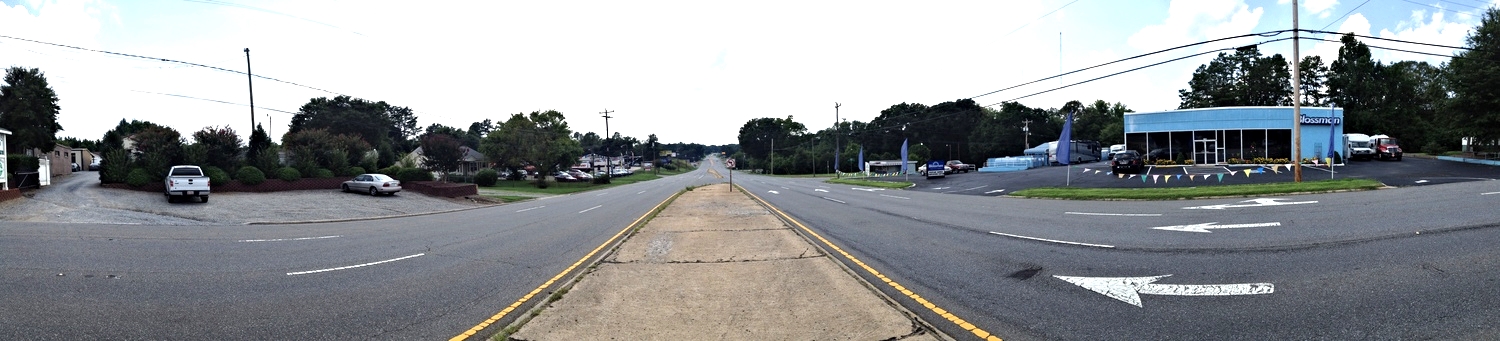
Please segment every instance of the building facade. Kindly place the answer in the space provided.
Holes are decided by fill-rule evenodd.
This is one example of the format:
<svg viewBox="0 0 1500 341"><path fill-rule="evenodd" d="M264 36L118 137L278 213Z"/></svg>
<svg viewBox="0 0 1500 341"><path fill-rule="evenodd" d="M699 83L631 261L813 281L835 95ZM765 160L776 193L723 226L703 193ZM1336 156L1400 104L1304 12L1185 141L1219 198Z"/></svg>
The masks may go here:
<svg viewBox="0 0 1500 341"><path fill-rule="evenodd" d="M1343 109L1327 107L1302 107L1301 112L1301 145L1295 146L1293 131L1293 107L1218 107L1154 112L1126 113L1124 117L1125 149L1135 150L1150 161L1169 160L1199 164L1282 163L1268 160L1284 159L1291 163L1294 147L1300 147L1302 158L1322 159L1329 156L1331 151L1344 156L1342 141L1343 127Z"/></svg>

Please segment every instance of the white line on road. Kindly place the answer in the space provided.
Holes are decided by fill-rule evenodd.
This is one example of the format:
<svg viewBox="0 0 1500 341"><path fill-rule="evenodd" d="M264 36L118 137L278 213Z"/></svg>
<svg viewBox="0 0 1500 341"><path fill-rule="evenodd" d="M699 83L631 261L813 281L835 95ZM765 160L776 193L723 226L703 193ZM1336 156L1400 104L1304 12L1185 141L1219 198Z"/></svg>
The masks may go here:
<svg viewBox="0 0 1500 341"><path fill-rule="evenodd" d="M636 193L637 195L645 193L647 191L642 190L644 191L641 191Z"/></svg>
<svg viewBox="0 0 1500 341"><path fill-rule="evenodd" d="M1414 182L1420 184L1422 183L1426 183L1430 181L1427 180L1419 180L1417 181Z"/></svg>
<svg viewBox="0 0 1500 341"><path fill-rule="evenodd" d="M534 207L520 210L516 211L517 213L542 208L547 206L537 206L539 207Z"/></svg>
<svg viewBox="0 0 1500 341"><path fill-rule="evenodd" d="M821 197L825 199L843 204L847 204L847 202L841 201L839 200L826 197Z"/></svg>
<svg viewBox="0 0 1500 341"><path fill-rule="evenodd" d="M349 266L325 269L287 273L288 276L332 271L349 269L385 263L423 256L426 253L418 253L420 254L411 255L398 258L374 262Z"/></svg>
<svg viewBox="0 0 1500 341"><path fill-rule="evenodd" d="M1075 242L1056 240L1032 237L1010 234L991 231L988 233L1016 238L1040 241L1058 243L1076 245L1105 248L1115 248L1111 245L1094 244Z"/></svg>
<svg viewBox="0 0 1500 341"><path fill-rule="evenodd" d="M602 207L602 205L598 205L578 212L579 214L587 212L598 208Z"/></svg>
<svg viewBox="0 0 1500 341"><path fill-rule="evenodd" d="M829 191L824 189L818 188L820 189L815 189L816 192L829 192Z"/></svg>
<svg viewBox="0 0 1500 341"><path fill-rule="evenodd" d="M882 194L879 196L888 197L901 199L905 199L909 200L911 198L898 196Z"/></svg>
<svg viewBox="0 0 1500 341"><path fill-rule="evenodd" d="M322 239L335 238L342 237L339 235L334 235L330 236L309 237L295 238L271 239L260 239L240 240L237 242L266 242L289 241L309 240Z"/></svg>
<svg viewBox="0 0 1500 341"><path fill-rule="evenodd" d="M1500 194L1500 192L1490 192L1486 193L1482 193L1479 195L1489 195Z"/></svg>
<svg viewBox="0 0 1500 341"><path fill-rule="evenodd" d="M988 194L997 193L1005 191L1005 189L1001 189L997 190L994 190L986 192L983 194Z"/></svg>
<svg viewBox="0 0 1500 341"><path fill-rule="evenodd" d="M1063 214L1082 215L1105 216L1123 216L1138 217L1155 216L1160 216L1163 214L1141 214L1119 213L1101 213L1079 212L1066 212Z"/></svg>
<svg viewBox="0 0 1500 341"><path fill-rule="evenodd" d="M981 186L975 187L953 191L954 192L961 192L979 189L981 188L988 187L988 185L983 185Z"/></svg>
<svg viewBox="0 0 1500 341"><path fill-rule="evenodd" d="M771 190L767 191L772 194L779 194L779 192L777 191Z"/></svg>

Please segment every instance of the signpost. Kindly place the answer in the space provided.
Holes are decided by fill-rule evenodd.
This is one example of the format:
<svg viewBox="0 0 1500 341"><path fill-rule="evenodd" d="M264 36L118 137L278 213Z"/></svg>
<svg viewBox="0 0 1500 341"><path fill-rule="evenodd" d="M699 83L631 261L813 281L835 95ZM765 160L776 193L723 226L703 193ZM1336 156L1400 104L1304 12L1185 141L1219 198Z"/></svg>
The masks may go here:
<svg viewBox="0 0 1500 341"><path fill-rule="evenodd" d="M735 167L735 160L732 158L730 158L725 161L726 168L728 173L730 189L732 193L734 189L733 178L732 180L733 171Z"/></svg>

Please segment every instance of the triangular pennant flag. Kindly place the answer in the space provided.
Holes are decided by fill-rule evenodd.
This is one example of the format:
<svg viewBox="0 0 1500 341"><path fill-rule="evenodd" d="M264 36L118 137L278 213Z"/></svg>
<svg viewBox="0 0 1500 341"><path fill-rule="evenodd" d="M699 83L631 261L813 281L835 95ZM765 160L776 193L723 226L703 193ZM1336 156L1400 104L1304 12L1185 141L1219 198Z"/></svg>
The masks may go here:
<svg viewBox="0 0 1500 341"><path fill-rule="evenodd" d="M1141 179L1143 183L1145 183L1147 178L1143 175L1144 176L1140 176Z"/></svg>
<svg viewBox="0 0 1500 341"><path fill-rule="evenodd" d="M1221 173L1219 174L1218 175L1218 181L1221 182L1222 182L1224 175L1225 174Z"/></svg>
<svg viewBox="0 0 1500 341"><path fill-rule="evenodd" d="M1116 174L1117 176L1117 178L1122 179L1124 178L1124 174L1122 173Z"/></svg>
<svg viewBox="0 0 1500 341"><path fill-rule="evenodd" d="M1248 177L1249 177L1252 172L1253 171L1249 169L1245 169L1244 172L1247 178Z"/></svg>
<svg viewBox="0 0 1500 341"><path fill-rule="evenodd" d="M1164 177L1164 182L1169 183L1172 178L1173 177L1169 175Z"/></svg>
<svg viewBox="0 0 1500 341"><path fill-rule="evenodd" d="M1180 178L1183 176L1179 174L1180 175L1176 175L1176 176L1180 181ZM1191 181L1191 176L1190 179Z"/></svg>
<svg viewBox="0 0 1500 341"><path fill-rule="evenodd" d="M1264 174L1266 169L1263 167L1259 167L1261 168L1256 169L1255 173L1260 174Z"/></svg>
<svg viewBox="0 0 1500 341"><path fill-rule="evenodd" d="M1152 179L1153 183L1159 182L1158 181L1159 175L1152 174Z"/></svg>

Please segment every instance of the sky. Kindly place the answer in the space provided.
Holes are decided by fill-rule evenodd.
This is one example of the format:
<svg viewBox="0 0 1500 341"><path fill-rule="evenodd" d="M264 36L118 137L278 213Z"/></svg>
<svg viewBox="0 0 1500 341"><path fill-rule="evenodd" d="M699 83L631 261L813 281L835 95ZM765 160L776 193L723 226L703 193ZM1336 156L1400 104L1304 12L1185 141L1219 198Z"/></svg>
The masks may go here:
<svg viewBox="0 0 1500 341"><path fill-rule="evenodd" d="M186 136L207 126L228 126L249 138L252 91L255 119L279 139L296 110L312 98L344 95L413 108L422 128L434 123L463 128L488 118L499 123L514 114L552 109L563 113L573 131L605 134L605 110L609 110L608 131L644 140L653 133L664 143L732 144L742 124L754 118L791 116L814 131L831 127L837 119L868 122L896 103L934 104L968 98L987 106L1013 100L1031 107L1056 108L1071 100L1120 103L1137 112L1173 110L1194 69L1212 60L1213 54L1180 60L1033 96L1039 92L1193 54L1291 36L1241 38L1170 51L1001 91L995 91L1124 58L1214 39L1293 28L1291 0L1185 0L1163 1L1071 0L1020 1L496 1L0 0L0 67L40 68L60 98L60 137L98 139L122 119L148 121L173 127ZM1298 0L1298 27L1461 47L1487 8L1500 0ZM1337 58L1338 36L1323 36L1336 42L1302 41L1299 55L1321 55L1326 63ZM1387 63L1412 59L1441 65L1449 58L1373 49L1374 58ZM1452 55L1455 49L1363 39L1369 45ZM1262 54L1293 54L1290 40L1259 45ZM217 69L160 61L167 59L244 72L248 47L251 72L280 82ZM138 58L62 47L38 42L148 57Z"/></svg>

